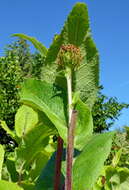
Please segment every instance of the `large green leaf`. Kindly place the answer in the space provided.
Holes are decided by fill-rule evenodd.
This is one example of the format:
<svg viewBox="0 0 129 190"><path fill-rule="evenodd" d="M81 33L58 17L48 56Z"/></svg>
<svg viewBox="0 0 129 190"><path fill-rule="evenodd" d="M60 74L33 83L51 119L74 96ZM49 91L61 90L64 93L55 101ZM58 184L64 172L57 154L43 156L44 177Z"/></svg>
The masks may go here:
<svg viewBox="0 0 129 190"><path fill-rule="evenodd" d="M2 180L0 180L0 190L23 190L23 188L19 187L17 184L10 182Z"/></svg>
<svg viewBox="0 0 129 190"><path fill-rule="evenodd" d="M21 38L29 41L34 45L36 49L40 51L40 53L44 56L46 56L47 52L47 48L41 43L33 37L28 36L24 34L13 34L12 36L20 37Z"/></svg>
<svg viewBox="0 0 129 190"><path fill-rule="evenodd" d="M84 148L81 154L76 158L73 168L73 190L88 190L92 188L98 176L99 176L104 164L104 162L110 152L112 142L112 138L114 134L115 133L104 133L106 134L102 134L94 136L92 138L87 144Z"/></svg>
<svg viewBox="0 0 129 190"><path fill-rule="evenodd" d="M4 158L4 152L5 152L3 147L0 143L0 180L1 178L2 173L2 169Z"/></svg>
<svg viewBox="0 0 129 190"><path fill-rule="evenodd" d="M66 97L63 93L51 84L48 83L44 81L35 80L33 79L28 79L24 84L22 88L21 95L21 100L23 103L36 108L46 114L46 115L53 124L54 124L58 131L60 135L65 141L66 143L67 135L66 119L67 120L66 114L67 114L65 97Z"/></svg>
<svg viewBox="0 0 129 190"><path fill-rule="evenodd" d="M98 52L94 43L91 37L87 37L83 45L82 51L84 55L82 63L80 67L75 74L74 81L73 81L75 88L74 90L76 91L80 91L80 95L82 100L89 106L92 107L95 101L97 93L99 82L99 59Z"/></svg>
<svg viewBox="0 0 129 190"><path fill-rule="evenodd" d="M31 107L24 105L22 105L18 110L15 116L15 127L16 133L18 137L22 137L23 136L27 133L33 128L35 127L35 126L38 122L38 113L31 108Z"/></svg>
<svg viewBox="0 0 129 190"><path fill-rule="evenodd" d="M60 135L64 140L66 143L67 129L67 104L67 96L58 89L58 92L56 87L56 89L55 90L53 85L45 82L31 79L28 79L24 84L21 94L21 101L33 107L37 108L41 111L46 114L50 121L54 124L58 131ZM82 149L86 143L86 138L92 134L93 129L93 125L91 113L87 106L80 100L79 100L76 105L76 109L78 112L77 122L76 126L75 135L75 148L80 149Z"/></svg>

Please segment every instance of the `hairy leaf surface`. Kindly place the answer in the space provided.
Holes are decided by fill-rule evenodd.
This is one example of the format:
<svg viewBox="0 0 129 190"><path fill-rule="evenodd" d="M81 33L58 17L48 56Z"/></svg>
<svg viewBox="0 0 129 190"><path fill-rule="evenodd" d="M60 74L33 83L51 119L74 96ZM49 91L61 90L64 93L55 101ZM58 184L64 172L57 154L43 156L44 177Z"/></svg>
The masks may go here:
<svg viewBox="0 0 129 190"><path fill-rule="evenodd" d="M82 100L90 107L92 108L93 105L95 101L97 93L99 82L99 59L98 52L94 43L91 37L87 37L85 42L84 42L82 50L83 54L83 60L81 65L80 66L80 67L75 74L74 83L75 91L80 91L80 95Z"/></svg>

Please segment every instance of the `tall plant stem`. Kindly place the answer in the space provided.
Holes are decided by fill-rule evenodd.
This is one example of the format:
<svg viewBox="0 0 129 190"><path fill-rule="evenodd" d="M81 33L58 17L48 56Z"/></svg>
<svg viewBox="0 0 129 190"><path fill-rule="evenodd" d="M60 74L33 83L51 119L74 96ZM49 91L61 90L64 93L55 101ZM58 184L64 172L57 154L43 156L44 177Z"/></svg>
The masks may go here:
<svg viewBox="0 0 129 190"><path fill-rule="evenodd" d="M76 110L72 110L71 120L68 132L68 138L67 143L68 141L67 152L67 156L66 171L66 177L65 186L65 190L72 190L72 167L73 161L74 145L74 133L76 124L77 112Z"/></svg>
<svg viewBox="0 0 129 190"><path fill-rule="evenodd" d="M72 105L72 73L70 68L66 68L66 74L67 84L68 100L68 111L69 115L68 126L67 143L69 144L67 144L66 157L66 175L65 186L65 190L72 190L72 165L73 159L74 143L74 132L76 120L76 116L77 114L75 110L73 110Z"/></svg>
<svg viewBox="0 0 129 190"><path fill-rule="evenodd" d="M58 135L57 146L56 161L55 177L54 182L54 190L59 190L60 186L61 171L61 165L63 150L63 141L61 137L59 136Z"/></svg>

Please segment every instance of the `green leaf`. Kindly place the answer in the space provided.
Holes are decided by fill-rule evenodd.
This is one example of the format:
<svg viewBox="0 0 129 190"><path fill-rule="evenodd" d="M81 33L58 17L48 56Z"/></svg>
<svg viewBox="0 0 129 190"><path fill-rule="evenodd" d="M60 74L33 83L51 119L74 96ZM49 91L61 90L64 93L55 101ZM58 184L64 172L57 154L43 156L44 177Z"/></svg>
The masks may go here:
<svg viewBox="0 0 129 190"><path fill-rule="evenodd" d="M23 190L23 188L19 187L17 184L10 182L2 180L0 180L0 190Z"/></svg>
<svg viewBox="0 0 129 190"><path fill-rule="evenodd" d="M16 160L10 158L6 160L6 164L9 176L10 176L12 182L17 182L18 180L18 174L16 170L15 161Z"/></svg>
<svg viewBox="0 0 129 190"><path fill-rule="evenodd" d="M112 161L113 168L114 167L116 167L119 162L122 152L122 148L120 149L119 149L118 153L117 151Z"/></svg>
<svg viewBox="0 0 129 190"><path fill-rule="evenodd" d="M32 168L33 169L29 170L29 175L31 178L33 182L40 174L41 172L41 169L42 171L48 161L50 156L49 155L49 154L44 151L39 152L35 157L34 160L32 167Z"/></svg>
<svg viewBox="0 0 129 190"><path fill-rule="evenodd" d="M105 161L107 157L110 152L112 142L112 138L114 134L115 133L104 133L106 134L102 134L94 136L92 138L87 144L84 148L81 154L76 158L73 168L73 190L80 190L78 189L84 190L88 190L92 188L104 165L104 161Z"/></svg>
<svg viewBox="0 0 129 190"><path fill-rule="evenodd" d="M66 122L67 118L66 117L67 111L66 109L67 103L64 103L66 97L64 93L59 89L59 90L51 84L48 83L44 81L41 81L32 79L28 79L24 84L22 88L21 95L21 100L23 103L33 107L43 112L54 125L58 131L60 135L64 140L66 143L67 135L67 131Z"/></svg>
<svg viewBox="0 0 129 190"><path fill-rule="evenodd" d="M35 126L38 122L38 113L31 108L31 107L24 105L20 107L17 112L15 116L15 127L16 133L18 137L22 137L23 136L27 133L33 128L35 127Z"/></svg>
<svg viewBox="0 0 129 190"><path fill-rule="evenodd" d="M65 94L62 95L62 93L59 88L58 92L56 88L54 91L54 86L51 84L41 81L30 79L24 83L21 94L21 101L26 104L31 105L29 106L35 107L41 111L46 114L50 121L54 124L58 131L60 135L64 140L66 143L67 130L66 125L67 127L67 113L66 115L67 109L66 105L67 99L66 101L67 98ZM82 149L86 143L86 138L92 134L93 129L93 125L91 113L87 106L80 100L79 99L76 105L76 109L78 112L77 122L76 126L75 135L75 148L80 149Z"/></svg>
<svg viewBox="0 0 129 190"><path fill-rule="evenodd" d="M83 42L89 29L89 24L88 11L85 3L76 3L71 12L69 15L64 27L64 35L65 43L67 40L67 43L76 45L77 46L81 46L81 45Z"/></svg>
<svg viewBox="0 0 129 190"><path fill-rule="evenodd" d="M35 188L35 184L31 183L30 183L27 181L22 181L20 185L21 185L21 188L22 186L24 190L37 190Z"/></svg>
<svg viewBox="0 0 129 190"><path fill-rule="evenodd" d="M115 190L119 189L120 190L128 190L129 184L129 169L127 168L117 167L115 168L111 166L106 166L105 168L105 172L106 182L104 188L105 186L105 190L108 189Z"/></svg>
<svg viewBox="0 0 129 190"><path fill-rule="evenodd" d="M42 190L40 189L47 190L53 190L54 184L55 167L55 165L56 153L53 153L53 154L48 162L46 166L42 171L39 177L36 182L36 190ZM62 174L61 176L61 185L65 184L64 183L64 178Z"/></svg>
<svg viewBox="0 0 129 190"><path fill-rule="evenodd" d="M87 4L81 3L76 3L76 4L73 8L67 19L63 28L60 35L55 35L53 42L48 51L46 59L46 64L50 64L54 63L57 57L57 55L59 51L62 44L73 44L77 46L81 46L81 45L85 38L89 29L89 25L88 12L86 5Z"/></svg>
<svg viewBox="0 0 129 190"><path fill-rule="evenodd" d="M36 49L40 51L40 53L44 56L46 56L47 52L47 48L41 43L33 37L28 36L24 34L13 34L12 36L20 37L21 38L29 41L34 45Z"/></svg>
<svg viewBox="0 0 129 190"><path fill-rule="evenodd" d="M16 137L14 132L8 128L8 127L5 121L1 121L0 119L0 125L7 133L9 135L14 139L16 140Z"/></svg>
<svg viewBox="0 0 129 190"><path fill-rule="evenodd" d="M51 45L49 49L48 50L48 51L45 62L47 62L45 63L50 65L50 66L54 63L56 59L61 46L63 43L63 38L62 34L60 35L55 35L55 36Z"/></svg>
<svg viewBox="0 0 129 190"><path fill-rule="evenodd" d="M128 190L129 186L129 169L127 168L119 168L118 171L120 178L120 190Z"/></svg>
<svg viewBox="0 0 129 190"><path fill-rule="evenodd" d="M61 86L66 86L62 82L62 76L57 76L58 68L55 62L59 51L61 46L64 44L73 44L80 47L81 49L81 53L83 58L82 61L80 68L74 73L73 82L74 91L80 91L80 95L82 100L86 102L88 106L92 107L96 99L99 81L99 57L97 49L90 34L89 33L90 30L89 25L88 13L86 5L83 3L77 3L73 8L73 9L69 15L67 20L60 35L58 35L55 37L53 42L48 51L48 53L46 57L46 64L48 64L48 67L52 67L53 72L52 76L53 80L55 75L56 80L55 80L57 84ZM49 73L49 69L47 69L47 73Z"/></svg>
<svg viewBox="0 0 129 190"><path fill-rule="evenodd" d="M82 100L89 106L92 107L96 99L97 92L99 83L99 59L98 52L94 43L91 37L87 37L85 42L84 42L82 50L84 53L84 57L81 65L79 69L76 71L73 83L74 83L75 89L75 91L80 91L80 95Z"/></svg>
<svg viewBox="0 0 129 190"><path fill-rule="evenodd" d="M17 170L19 170L19 162L22 163L22 168L26 168L32 162L34 157L35 157L37 153L43 150L48 142L48 137L51 135L56 133L52 127L50 126L48 122L47 121L48 125L44 124L43 123L39 125L34 128L28 133L24 136L22 142L18 148L16 149L16 153L17 157L16 160L17 166ZM44 120L46 119L44 115Z"/></svg>
<svg viewBox="0 0 129 190"><path fill-rule="evenodd" d="M5 152L3 147L0 143L0 179L1 181L2 172L2 168L4 160L4 154Z"/></svg>
<svg viewBox="0 0 129 190"><path fill-rule="evenodd" d="M93 130L93 124L91 112L87 106L80 100L79 99L75 107L75 110L76 108L78 114L77 117L77 121L75 129L75 136L74 145L75 145L74 147L80 150L85 146L88 139L92 134Z"/></svg>

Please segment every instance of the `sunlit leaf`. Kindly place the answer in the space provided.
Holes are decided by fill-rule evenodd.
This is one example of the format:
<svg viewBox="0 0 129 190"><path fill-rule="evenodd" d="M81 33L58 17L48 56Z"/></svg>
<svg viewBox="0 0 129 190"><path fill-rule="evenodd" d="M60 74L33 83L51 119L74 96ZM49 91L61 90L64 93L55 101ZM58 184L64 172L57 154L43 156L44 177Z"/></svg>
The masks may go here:
<svg viewBox="0 0 129 190"><path fill-rule="evenodd" d="M44 81L40 81L32 79L28 79L24 84L21 93L21 100L23 103L36 108L44 113L54 125L58 131L60 135L65 141L66 142L67 131L66 122L67 118L66 117L67 112L66 107L67 106L64 95L63 93L51 84L48 83Z"/></svg>
<svg viewBox="0 0 129 190"><path fill-rule="evenodd" d="M38 113L31 108L31 107L24 105L22 105L18 110L15 116L15 127L16 133L18 137L22 137L23 136L27 133L33 128L35 127L35 126L38 122Z"/></svg>
<svg viewBox="0 0 129 190"><path fill-rule="evenodd" d="M41 43L33 37L28 36L24 34L14 34L11 36L20 37L21 38L29 41L34 45L37 50L39 50L40 53L44 56L46 56L47 52L47 48Z"/></svg>
<svg viewBox="0 0 129 190"><path fill-rule="evenodd" d="M17 184L10 182L2 180L0 180L0 190L23 190L23 188L19 187Z"/></svg>
<svg viewBox="0 0 129 190"><path fill-rule="evenodd" d="M80 190L78 189L84 190L88 190L92 188L98 176L99 176L104 165L104 161L105 161L107 157L110 152L111 146L112 144L112 140L114 133L107 133L98 135L92 137L84 148L81 154L76 158L73 168L73 190Z"/></svg>

